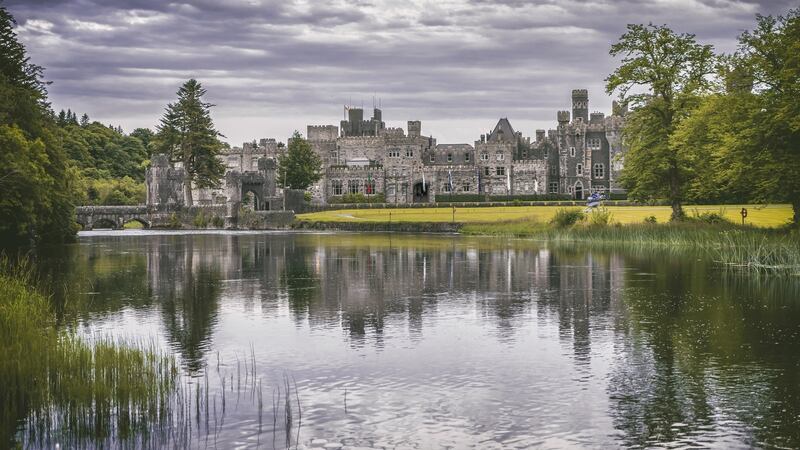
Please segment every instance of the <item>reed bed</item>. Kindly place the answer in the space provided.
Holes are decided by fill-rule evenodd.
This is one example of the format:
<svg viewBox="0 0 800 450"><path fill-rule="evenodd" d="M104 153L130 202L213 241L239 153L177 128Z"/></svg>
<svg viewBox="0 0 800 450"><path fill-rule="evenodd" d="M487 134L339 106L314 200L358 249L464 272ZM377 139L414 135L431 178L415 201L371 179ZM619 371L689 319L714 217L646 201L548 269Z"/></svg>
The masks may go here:
<svg viewBox="0 0 800 450"><path fill-rule="evenodd" d="M800 232L787 229L768 229L736 225L715 215L701 215L683 222L659 224L654 222L623 225L613 220L613 215L607 211L593 212L574 222L570 216L575 211L556 213L550 223L542 223L535 220L521 220L495 223L467 224L460 230L466 234L525 237L543 241L553 245L578 245L592 247L631 249L654 249L679 252L699 252L728 267L777 274L800 275Z"/></svg>

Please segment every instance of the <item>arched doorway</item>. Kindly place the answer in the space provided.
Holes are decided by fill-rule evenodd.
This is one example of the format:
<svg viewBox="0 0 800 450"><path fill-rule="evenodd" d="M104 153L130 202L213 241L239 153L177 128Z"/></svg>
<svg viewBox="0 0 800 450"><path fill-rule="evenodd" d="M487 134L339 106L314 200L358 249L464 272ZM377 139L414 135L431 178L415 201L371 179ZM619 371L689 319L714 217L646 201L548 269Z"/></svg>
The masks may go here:
<svg viewBox="0 0 800 450"><path fill-rule="evenodd" d="M413 203L427 203L429 200L428 191L429 185L422 182L416 182L413 187Z"/></svg>
<svg viewBox="0 0 800 450"><path fill-rule="evenodd" d="M583 186L581 181L579 181L575 183L574 190L575 199L578 200L582 200L584 199Z"/></svg>
<svg viewBox="0 0 800 450"><path fill-rule="evenodd" d="M250 189L243 194L241 203L243 208L257 211L263 209L259 198L257 194Z"/></svg>

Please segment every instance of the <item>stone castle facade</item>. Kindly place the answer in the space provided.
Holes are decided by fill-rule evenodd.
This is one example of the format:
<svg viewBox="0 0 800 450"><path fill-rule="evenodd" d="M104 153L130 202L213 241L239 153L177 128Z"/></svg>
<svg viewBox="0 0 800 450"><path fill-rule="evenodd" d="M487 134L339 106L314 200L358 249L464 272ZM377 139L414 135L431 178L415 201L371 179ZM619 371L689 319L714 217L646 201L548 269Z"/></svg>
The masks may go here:
<svg viewBox="0 0 800 450"><path fill-rule="evenodd" d="M306 138L323 161L323 177L312 189L313 198L319 203L338 202L348 194L360 194L367 197L383 195L385 203L400 204L436 202L438 198L449 201L471 198L556 196L583 199L594 192L621 194L625 192L618 183L624 152L620 139L625 113L615 105L610 117L598 112L589 113L588 90L572 90L572 111L558 111L556 129L537 130L532 138L514 129L507 118L501 118L490 133L483 134L472 144L440 144L433 137L423 135L421 121L407 121L407 130L386 127L380 109L375 108L371 119L365 119L363 109L351 108L339 125L308 125ZM286 149L272 138L225 150L222 156L229 170L244 173L257 169L259 158L278 158ZM204 190L196 193L200 203L216 203L220 192Z"/></svg>

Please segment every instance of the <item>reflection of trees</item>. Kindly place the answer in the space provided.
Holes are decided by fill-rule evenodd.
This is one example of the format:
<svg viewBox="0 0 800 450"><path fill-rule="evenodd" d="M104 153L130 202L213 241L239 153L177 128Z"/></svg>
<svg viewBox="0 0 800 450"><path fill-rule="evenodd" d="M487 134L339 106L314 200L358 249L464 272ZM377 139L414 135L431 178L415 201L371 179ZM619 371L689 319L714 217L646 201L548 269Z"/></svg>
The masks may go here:
<svg viewBox="0 0 800 450"><path fill-rule="evenodd" d="M162 317L169 342L180 354L186 367L193 372L202 368L206 352L210 347L211 336L217 320L220 291L220 268L210 249L203 244L202 237L184 236L169 238L167 251L154 250L151 256L154 260L150 270L159 271L153 280L153 289L160 300Z"/></svg>
<svg viewBox="0 0 800 450"><path fill-rule="evenodd" d="M608 385L615 425L622 433L625 445L649 446L656 443L695 439L711 429L740 421L742 429L753 427L748 445L764 444L797 447L800 443L800 432L796 422L800 412L800 374L795 357L800 349L800 334L797 330L800 305L775 300L791 298L786 293L795 290L793 281L783 281L784 289L758 289L759 282L751 277L741 278L737 282L749 284L731 289L733 280L723 278L702 262L680 257L662 258L657 262L651 257L635 262L642 271L653 275L646 281L636 274L629 274L624 299L628 317L619 325L626 336L624 349ZM769 298L762 295L742 295L747 292L774 292L778 297Z"/></svg>
<svg viewBox="0 0 800 450"><path fill-rule="evenodd" d="M141 309L152 306L152 300L147 284L147 273L146 254L135 251L108 251L109 247L116 248L122 243L117 237L105 237L96 239L92 245L84 246L73 245L57 247L39 255L36 266L42 280L54 294L51 299L59 321L70 323L79 318L84 319L116 313L125 308Z"/></svg>

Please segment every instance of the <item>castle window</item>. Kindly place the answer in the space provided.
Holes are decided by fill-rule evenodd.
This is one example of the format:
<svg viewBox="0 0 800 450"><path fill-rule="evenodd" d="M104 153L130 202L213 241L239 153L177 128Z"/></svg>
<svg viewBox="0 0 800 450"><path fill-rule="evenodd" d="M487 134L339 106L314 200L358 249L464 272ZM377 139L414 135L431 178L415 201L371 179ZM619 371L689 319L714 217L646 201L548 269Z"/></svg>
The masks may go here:
<svg viewBox="0 0 800 450"><path fill-rule="evenodd" d="M575 157L576 153L575 147L570 147L570 157Z"/></svg>
<svg viewBox="0 0 800 450"><path fill-rule="evenodd" d="M446 192L450 192L450 184L446 182L443 186L443 191Z"/></svg>
<svg viewBox="0 0 800 450"><path fill-rule="evenodd" d="M486 166L485 168L484 166L484 175L489 176L490 174L490 167Z"/></svg>
<svg viewBox="0 0 800 450"><path fill-rule="evenodd" d="M343 195L344 191L343 189L343 185L341 180L333 180L331 183L332 192L334 196L338 196Z"/></svg>
<svg viewBox="0 0 800 450"><path fill-rule="evenodd" d="M370 195L375 194L375 184L374 180L370 181L365 182L364 186L365 190L365 194Z"/></svg>
<svg viewBox="0 0 800 450"><path fill-rule="evenodd" d="M359 193L359 181L357 180L349 180L348 183L348 192L351 194L355 194Z"/></svg>
<svg viewBox="0 0 800 450"><path fill-rule="evenodd" d="M394 196L395 192L395 188L393 185L389 185L386 189L387 193L387 196Z"/></svg>
<svg viewBox="0 0 800 450"><path fill-rule="evenodd" d="M550 175L557 175L557 167L554 165L550 167Z"/></svg>
<svg viewBox="0 0 800 450"><path fill-rule="evenodd" d="M544 152L544 158L548 158L549 154L549 150L547 149L545 149Z"/></svg>
<svg viewBox="0 0 800 450"><path fill-rule="evenodd" d="M462 191L465 192L469 192L471 187L470 184L464 184L462 187Z"/></svg>
<svg viewBox="0 0 800 450"><path fill-rule="evenodd" d="M429 161L432 163L436 162L435 161L435 154L432 152L430 155Z"/></svg>
<svg viewBox="0 0 800 450"><path fill-rule="evenodd" d="M496 175L500 176L505 175L505 167L499 166L497 167L496 168Z"/></svg>
<svg viewBox="0 0 800 450"><path fill-rule="evenodd" d="M504 154L501 152L497 152L496 155L496 160L499 161L503 161L504 159Z"/></svg>
<svg viewBox="0 0 800 450"><path fill-rule="evenodd" d="M600 150L601 148L601 139L597 138L587 139L587 147L594 150Z"/></svg>
<svg viewBox="0 0 800 450"><path fill-rule="evenodd" d="M556 182L550 182L549 185L549 192L552 193L558 193L558 183Z"/></svg>
<svg viewBox="0 0 800 450"><path fill-rule="evenodd" d="M470 153L465 153L465 162L470 162Z"/></svg>
<svg viewBox="0 0 800 450"><path fill-rule="evenodd" d="M400 150L395 148L393 149L389 149L388 152L388 157L393 158L399 158L400 156Z"/></svg>
<svg viewBox="0 0 800 450"><path fill-rule="evenodd" d="M594 178L604 178L604 164L600 163L596 163L593 167L594 167Z"/></svg>
<svg viewBox="0 0 800 450"><path fill-rule="evenodd" d="M577 164L576 167L576 175L582 175L583 173L583 165L581 164Z"/></svg>
<svg viewBox="0 0 800 450"><path fill-rule="evenodd" d="M413 149L409 148L407 148L406 151L406 157L413 157Z"/></svg>
<svg viewBox="0 0 800 450"><path fill-rule="evenodd" d="M483 161L488 161L489 159L489 157L488 153L484 152L482 153L481 154L480 159Z"/></svg>
<svg viewBox="0 0 800 450"><path fill-rule="evenodd" d="M453 157L452 153L448 153L447 156L447 162L451 162L453 161Z"/></svg>

